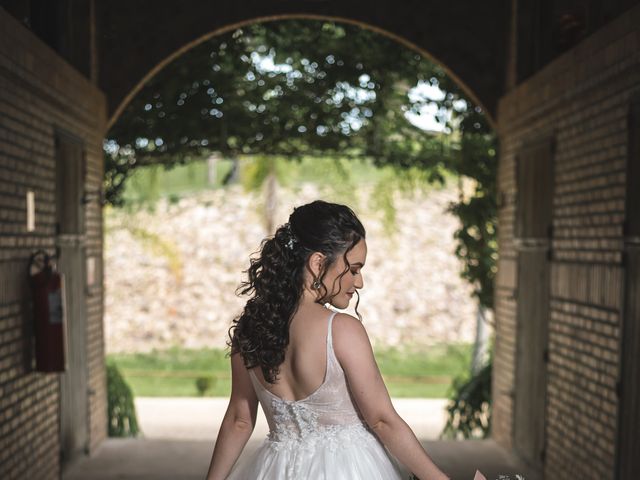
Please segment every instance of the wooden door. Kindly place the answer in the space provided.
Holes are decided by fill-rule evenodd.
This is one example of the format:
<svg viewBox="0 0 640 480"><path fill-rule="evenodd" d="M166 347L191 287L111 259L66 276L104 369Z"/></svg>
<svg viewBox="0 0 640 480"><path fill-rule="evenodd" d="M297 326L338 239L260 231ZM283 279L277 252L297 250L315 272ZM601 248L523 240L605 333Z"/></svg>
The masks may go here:
<svg viewBox="0 0 640 480"><path fill-rule="evenodd" d="M515 243L518 250L517 319L516 324L517 330L513 430L514 448L523 459L536 469L543 471L545 450L548 345L552 220L552 212L554 185L553 153L554 149L553 138L549 137L526 144L518 154L516 166L517 184L517 200L515 232Z"/></svg>
<svg viewBox="0 0 640 480"><path fill-rule="evenodd" d="M618 426L617 465L617 479L622 480L640 478L640 438L638 432L640 421L640 381L639 377L640 367L640 245L633 248L627 246L625 273L625 312L623 322L622 351L621 362L620 401Z"/></svg>
<svg viewBox="0 0 640 480"><path fill-rule="evenodd" d="M58 134L56 141L56 201L58 270L64 275L67 313L67 369L60 377L60 419L61 453L63 464L78 455L86 453L88 444L88 395L87 348L85 288L85 267L84 210L82 200L84 189L85 168L84 149L80 141L64 134Z"/></svg>
<svg viewBox="0 0 640 480"><path fill-rule="evenodd" d="M519 251L518 258L517 348L515 387L514 424L514 445L521 457L535 468L542 469L544 462L546 411L546 400L548 345L550 270L546 249L534 249Z"/></svg>
<svg viewBox="0 0 640 480"><path fill-rule="evenodd" d="M637 429L640 424L640 215L640 94L632 100L629 118L628 155L626 174L627 179L626 198L624 267L625 271L624 304L622 323L621 366L619 390L620 399L618 427L617 460L617 479L622 480L640 478L640 436Z"/></svg>

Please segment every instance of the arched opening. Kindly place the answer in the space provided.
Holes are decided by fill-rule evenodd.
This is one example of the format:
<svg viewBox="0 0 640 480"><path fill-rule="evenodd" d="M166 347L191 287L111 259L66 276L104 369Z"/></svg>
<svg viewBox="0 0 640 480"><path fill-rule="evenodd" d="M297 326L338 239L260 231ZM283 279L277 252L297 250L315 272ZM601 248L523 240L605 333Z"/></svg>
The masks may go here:
<svg viewBox="0 0 640 480"><path fill-rule="evenodd" d="M162 146L167 144L166 140L161 136L155 137L155 141L153 136L148 135L146 136L140 136L135 138L136 143L138 139L142 139L142 141L137 143L133 146L129 145L130 148L136 149L136 147L139 151L143 151L150 144L150 140L156 146L151 148L155 149L161 149ZM215 37L219 37L222 33L216 31L216 34L209 35L204 39L200 39L188 48L185 47L186 50L191 50L197 47L195 45L202 45L205 41ZM397 165L407 170L411 170L411 162L406 159L402 160L398 159L400 165ZM240 147L240 150L235 150L235 153L238 154L240 153L249 155L250 154L257 155L258 150L249 150L248 152L244 152ZM223 112L219 109L214 107L208 113L213 116L217 116ZM427 183L437 177L433 177L433 170L438 170L435 167L427 176L422 178L422 180L427 179ZM229 33L238 31L238 26L233 26L236 28L230 27L224 30L224 32ZM283 156L285 155L282 152L276 151L274 152L276 153L270 152L269 153L272 157ZM147 110L147 105L150 105L150 108L148 110L153 110L155 106L151 103L143 104L143 110ZM122 145L115 145L111 144L111 145L107 144L107 150L108 150L114 147L119 148L124 146ZM465 198L459 198L459 203L464 209L465 202ZM121 119L124 114L126 114L126 110L123 106L119 114ZM475 109L475 115L482 115L482 109L480 108ZM440 138L439 143L444 149L447 145L447 142L441 140ZM473 266L474 260L477 267L479 263L477 259L470 259L469 263ZM145 224L143 222L138 222L136 225L136 229L140 230L140 226ZM469 193L467 190L466 193L463 187L459 193L464 196L464 195ZM452 236L454 232L455 228L448 230L450 236ZM385 326L380 330L388 332L387 327L389 326ZM351 22L352 25L356 25L359 29L362 25ZM365 78L364 82L368 89L368 83L374 83L367 81ZM182 101L186 101L186 95L183 99L178 98L178 102ZM141 85L137 93L142 93L143 89ZM144 231L137 232L142 236L146 235ZM410 251L411 247L407 245L405 248L406 251ZM211 146L212 142L208 141L205 146ZM494 176L495 172L491 171L489 174L490 176ZM476 230L476 235L481 237L480 232ZM232 149L237 147L237 140L234 146L231 146ZM455 197L451 198L448 200L454 202ZM129 98L130 102L134 100L133 96ZM207 90L214 88L207 85ZM112 127L117 127L117 122L112 125ZM495 156L495 149L490 156ZM439 229L438 234L442 234L442 229ZM403 310L401 309L407 307L398 307L398 310ZM276 68L277 66L274 62L274 66L270 68ZM454 99L449 99L450 103L454 101ZM295 129L300 133L305 133L297 129ZM249 26L251 24L242 24L245 26ZM227 101L228 100L223 100L220 104ZM210 112L214 110L217 110L212 114ZM398 156L402 154L402 152L398 152ZM416 206L412 204L410 209ZM455 258L451 254L449 258ZM261 167L256 167L257 164L254 164L254 167L259 168ZM397 41L397 38L393 38L394 41ZM460 308L460 301L457 306ZM168 61L166 67L169 68ZM478 122L478 118L476 117L476 123ZM481 128L480 124L478 124L478 128ZM409 157L409 152L405 152ZM247 255L250 250L246 250ZM158 70L162 69L158 66ZM387 133L393 134L393 132L389 132ZM229 148L228 144L225 148ZM275 224L271 221L271 225ZM257 244L254 240L254 245ZM387 36L392 37L391 34ZM366 90L364 87L361 89ZM407 42L403 42L403 46L404 44ZM471 187L473 190L474 186ZM178 56L176 54L176 59ZM486 174L488 172L483 172ZM417 248L422 248L421 246ZM159 75L161 72L158 72ZM390 361L393 362L393 359ZM157 139L161 139L158 141ZM437 236L433 238L437 238ZM133 105L133 103L130 104ZM186 140L189 141L189 139ZM146 238L149 239L149 237ZM153 240L150 241L153 242ZM415 291L414 294L415 297ZM222 97L217 97L220 98ZM446 124L446 119L445 122ZM228 136L228 131L227 134ZM267 203L269 202L264 202ZM494 232L495 234L495 229ZM453 273L455 272L450 272Z"/></svg>
<svg viewBox="0 0 640 480"><path fill-rule="evenodd" d="M356 26L382 35L415 52L434 63L440 65L446 73L465 93L468 98L476 105L482 108L492 129L496 127L495 119L475 94L472 89L467 86L456 73L447 67L446 63L441 61L428 51L403 37L378 26L344 17L326 15L306 14L288 14L286 15L273 15L257 17L228 25L214 30L182 46L149 71L125 97L115 109L107 122L107 130L112 127L129 103L148 81L155 76L166 66L190 50L214 37L219 36L249 25L274 21L300 19L333 22Z"/></svg>

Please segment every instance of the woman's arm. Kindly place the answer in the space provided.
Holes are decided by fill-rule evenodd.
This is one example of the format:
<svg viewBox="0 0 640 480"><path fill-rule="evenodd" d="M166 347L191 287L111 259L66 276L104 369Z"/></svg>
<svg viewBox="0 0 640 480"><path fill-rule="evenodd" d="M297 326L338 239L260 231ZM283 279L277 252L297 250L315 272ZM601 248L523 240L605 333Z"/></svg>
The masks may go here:
<svg viewBox="0 0 640 480"><path fill-rule="evenodd" d="M232 390L228 407L219 431L207 476L207 480L224 480L235 463L251 435L255 426L258 401L247 370L244 365L241 355L236 353L231 356L232 378Z"/></svg>
<svg viewBox="0 0 640 480"><path fill-rule="evenodd" d="M420 480L444 480L449 478L435 465L410 428L395 411L374 357L369 338L361 322L348 314L337 314L333 324L333 339L336 355L344 370L354 399L366 422L395 457L414 473Z"/></svg>

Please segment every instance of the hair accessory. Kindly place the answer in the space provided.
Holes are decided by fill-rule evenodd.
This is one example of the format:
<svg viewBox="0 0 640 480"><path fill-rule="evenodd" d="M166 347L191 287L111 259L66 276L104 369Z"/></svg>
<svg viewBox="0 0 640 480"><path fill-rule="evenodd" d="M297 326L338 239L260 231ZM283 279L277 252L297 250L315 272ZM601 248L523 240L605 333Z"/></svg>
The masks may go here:
<svg viewBox="0 0 640 480"><path fill-rule="evenodd" d="M285 244L285 247L290 250L293 250L295 245L299 242L295 235L292 231L291 226L289 222L288 222L284 224L284 226L287 236L287 240Z"/></svg>

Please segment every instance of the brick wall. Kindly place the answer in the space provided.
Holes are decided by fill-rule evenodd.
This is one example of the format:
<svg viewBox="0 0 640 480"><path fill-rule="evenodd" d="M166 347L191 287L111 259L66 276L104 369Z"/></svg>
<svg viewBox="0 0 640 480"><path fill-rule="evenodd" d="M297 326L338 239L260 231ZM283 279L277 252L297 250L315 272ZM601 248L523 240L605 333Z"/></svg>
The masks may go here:
<svg viewBox="0 0 640 480"><path fill-rule="evenodd" d="M55 129L61 129L82 139L86 149L87 166L86 189L96 191L102 184L102 143L106 106L105 99L98 89L13 18L0 8L0 479L58 479L60 474L59 429L59 375L33 372L32 329L26 271L30 254L39 248L55 254ZM105 385L102 331L103 299L102 280L99 276L96 287L86 294L88 331L87 338L89 383L93 393L88 399L90 448L94 448L106 435ZM102 216L100 204L94 200L86 206L86 255L98 257L97 273L101 276L102 242ZM35 191L36 216L35 231L28 232L26 226L26 190ZM85 295L84 291L73 294Z"/></svg>
<svg viewBox="0 0 640 480"><path fill-rule="evenodd" d="M631 96L640 92L640 8L634 7L513 89L500 100L498 111L498 125L501 147L498 183L503 204L499 212L500 258L496 286L497 335L494 374L494 439L510 448L513 441L513 422L516 321L517 249L513 230L516 211L515 157L523 143L545 131L552 134L556 141L550 300L548 382L547 389L545 478L613 479L615 467L617 407L616 384L619 374L624 268L622 262L628 132L627 119Z"/></svg>

